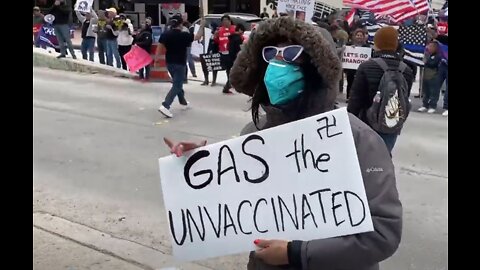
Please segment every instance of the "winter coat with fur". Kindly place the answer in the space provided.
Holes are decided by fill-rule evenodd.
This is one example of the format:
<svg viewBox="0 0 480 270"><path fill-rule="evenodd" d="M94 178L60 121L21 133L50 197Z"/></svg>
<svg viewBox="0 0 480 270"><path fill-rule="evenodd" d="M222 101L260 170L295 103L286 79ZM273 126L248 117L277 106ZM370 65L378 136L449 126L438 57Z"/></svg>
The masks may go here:
<svg viewBox="0 0 480 270"><path fill-rule="evenodd" d="M295 241L295 246L292 255L297 263L295 265L275 266L267 265L255 257L254 252L250 253L249 270L359 270L374 270L379 269L378 263L390 257L397 249L401 239L402 223L402 206L399 200L396 184L394 167L387 149L383 141L377 133L357 118L350 114L350 121L374 227L374 231L366 233L326 239L314 239L307 241ZM288 40L295 44L301 44L312 61L324 82L308 103L304 114L293 114L277 107L266 104L262 106L266 114L257 124L259 129L264 129L276 126L328 111L333 109L338 89L338 81L340 77L341 65L340 61L336 54L332 38L329 33L302 22L286 17L281 17L278 19L265 21L259 25L255 33L241 50L231 71L230 78L232 84L236 90L253 97L258 85L263 82L265 71L261 69L260 61L264 61L261 56L261 51L264 46L275 45L280 41ZM257 131L256 126L251 122L242 131L242 135ZM372 171L372 167L382 169Z"/></svg>

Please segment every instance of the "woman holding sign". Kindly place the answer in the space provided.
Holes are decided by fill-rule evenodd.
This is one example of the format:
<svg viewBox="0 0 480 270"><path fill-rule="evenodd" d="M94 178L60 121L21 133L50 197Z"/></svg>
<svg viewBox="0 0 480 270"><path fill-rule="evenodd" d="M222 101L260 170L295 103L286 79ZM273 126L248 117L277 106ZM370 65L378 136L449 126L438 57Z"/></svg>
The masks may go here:
<svg viewBox="0 0 480 270"><path fill-rule="evenodd" d="M366 42L366 38L367 34L360 27L353 32L349 46L356 47L371 47ZM350 97L350 91L355 77L356 71L355 69L345 69L344 71L346 75L347 81L347 85L346 96L347 102Z"/></svg>
<svg viewBox="0 0 480 270"><path fill-rule="evenodd" d="M340 61L336 54L332 37L326 31L286 16L275 20L266 21L259 25L256 33L242 49L232 69L230 79L236 90L251 97L253 122L242 129L242 134L251 133L288 123L333 110L338 90L338 81L342 70ZM258 239L253 242L257 249L250 254L248 270L271 269L371 270L379 269L378 263L390 257L396 250L400 242L402 225L402 207L398 197L394 168L388 151L382 139L369 127L353 115L348 115L373 223L374 231L333 238L302 241L293 239L287 240ZM175 143L165 139L172 152L179 156L186 151L205 145L205 141L198 143ZM266 117L259 117L260 106L266 113ZM262 238L260 233L256 238Z"/></svg>

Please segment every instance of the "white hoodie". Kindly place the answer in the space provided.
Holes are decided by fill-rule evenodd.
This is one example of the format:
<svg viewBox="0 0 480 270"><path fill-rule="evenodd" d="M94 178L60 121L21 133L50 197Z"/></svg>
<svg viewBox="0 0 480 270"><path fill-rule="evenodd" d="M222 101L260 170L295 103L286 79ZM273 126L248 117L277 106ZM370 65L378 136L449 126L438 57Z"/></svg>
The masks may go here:
<svg viewBox="0 0 480 270"><path fill-rule="evenodd" d="M126 22L128 26L128 29L123 30L119 30L119 34L117 40L119 46L128 46L132 45L134 39L131 33L133 33L133 25L129 19L126 19L125 23Z"/></svg>

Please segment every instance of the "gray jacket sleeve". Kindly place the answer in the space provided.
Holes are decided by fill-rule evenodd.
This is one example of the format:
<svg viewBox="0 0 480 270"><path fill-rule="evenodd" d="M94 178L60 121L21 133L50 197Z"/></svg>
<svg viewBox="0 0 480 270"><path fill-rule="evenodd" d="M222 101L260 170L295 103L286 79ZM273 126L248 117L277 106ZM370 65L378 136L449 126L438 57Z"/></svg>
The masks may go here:
<svg viewBox="0 0 480 270"><path fill-rule="evenodd" d="M94 9L92 8L91 7L91 12L92 18L98 20L98 16Z"/></svg>
<svg viewBox="0 0 480 270"><path fill-rule="evenodd" d="M80 13L82 12L76 11L75 12L77 17L81 23L84 23L86 19L87 18Z"/></svg>
<svg viewBox="0 0 480 270"><path fill-rule="evenodd" d="M395 172L391 158L383 141L377 134L357 118L350 114L350 119L356 147L374 227L374 231L366 233L334 238L313 240L303 242L301 249L302 268L306 270L323 269L367 269L390 257L397 249L401 239L402 225L402 207L396 186ZM376 170L369 170L369 168L376 168Z"/></svg>

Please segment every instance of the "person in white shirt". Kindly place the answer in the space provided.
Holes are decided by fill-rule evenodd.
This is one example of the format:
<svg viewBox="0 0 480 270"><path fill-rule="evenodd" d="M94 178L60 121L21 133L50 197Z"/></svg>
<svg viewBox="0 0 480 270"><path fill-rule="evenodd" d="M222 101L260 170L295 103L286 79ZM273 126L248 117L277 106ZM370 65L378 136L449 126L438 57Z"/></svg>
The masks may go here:
<svg viewBox="0 0 480 270"><path fill-rule="evenodd" d="M126 62L124 58L124 55L130 51L134 39L133 36L133 25L130 20L123 14L118 15L123 22L123 23L119 30L119 34L117 39L118 43L118 49L121 59L122 68L127 71L127 66Z"/></svg>

